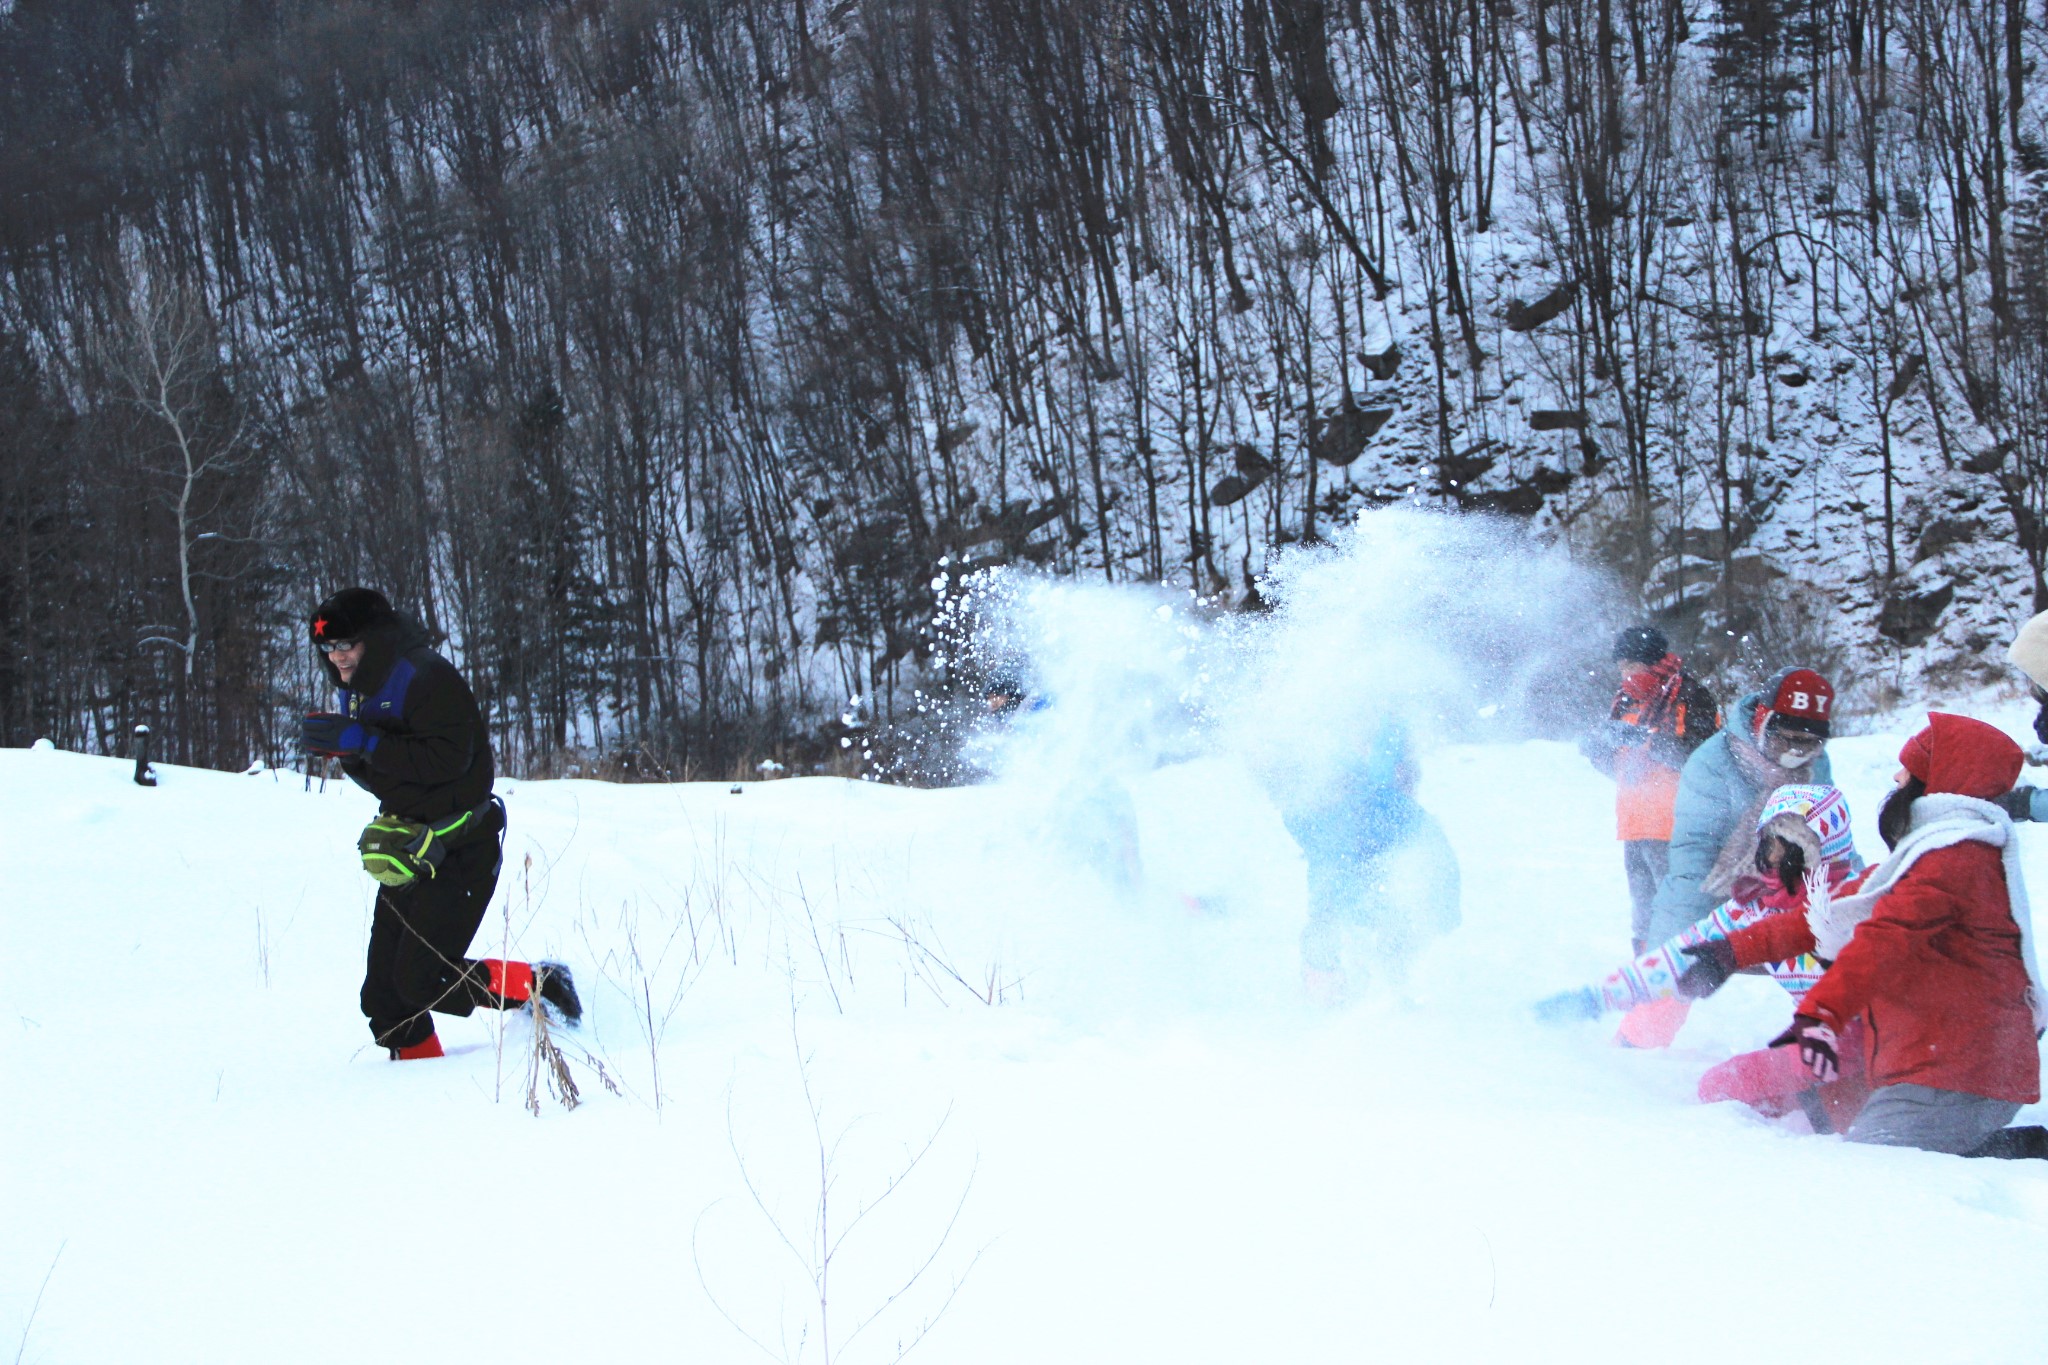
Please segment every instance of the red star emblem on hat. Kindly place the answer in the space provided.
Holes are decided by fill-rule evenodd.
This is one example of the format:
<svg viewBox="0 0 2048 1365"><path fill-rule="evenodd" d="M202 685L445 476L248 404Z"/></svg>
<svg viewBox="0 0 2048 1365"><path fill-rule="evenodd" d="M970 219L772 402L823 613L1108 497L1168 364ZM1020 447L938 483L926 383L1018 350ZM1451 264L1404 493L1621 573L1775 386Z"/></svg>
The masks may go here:
<svg viewBox="0 0 2048 1365"><path fill-rule="evenodd" d="M326 633L328 623L325 617L320 617L315 620L313 624L313 632L316 638L324 637Z"/></svg>

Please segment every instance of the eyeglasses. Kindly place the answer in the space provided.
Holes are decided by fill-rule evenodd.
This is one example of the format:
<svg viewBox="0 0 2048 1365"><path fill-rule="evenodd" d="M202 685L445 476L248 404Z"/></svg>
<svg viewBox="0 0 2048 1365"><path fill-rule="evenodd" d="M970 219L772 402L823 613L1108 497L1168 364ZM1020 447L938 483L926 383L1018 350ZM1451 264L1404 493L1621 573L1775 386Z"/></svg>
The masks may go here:
<svg viewBox="0 0 2048 1365"><path fill-rule="evenodd" d="M314 646L317 651L330 654L349 651L358 647L362 641L354 639L347 640L333 640L315 641Z"/></svg>

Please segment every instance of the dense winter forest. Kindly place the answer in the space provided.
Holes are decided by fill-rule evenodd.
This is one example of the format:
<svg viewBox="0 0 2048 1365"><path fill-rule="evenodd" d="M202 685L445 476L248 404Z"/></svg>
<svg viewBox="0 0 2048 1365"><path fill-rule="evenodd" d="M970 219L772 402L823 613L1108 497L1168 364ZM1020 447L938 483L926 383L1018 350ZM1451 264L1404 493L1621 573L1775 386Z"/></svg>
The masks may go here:
<svg viewBox="0 0 2048 1365"><path fill-rule="evenodd" d="M1601 563L1715 665L1740 641L1835 667L1864 702L1989 678L2010 622L2044 601L2048 460L2048 6L2001 0L456 0L15 0L0 24L0 741L118 751L131 723L154 723L171 759L230 767L282 754L289 716L316 695L301 619L313 600L350 581L378 585L449 638L490 710L512 769L707 773L818 738L853 694L885 710L933 678L922 628L963 570L1003 563L1191 589L1223 609L1254 609L1267 558L1392 500L1508 517Z"/></svg>

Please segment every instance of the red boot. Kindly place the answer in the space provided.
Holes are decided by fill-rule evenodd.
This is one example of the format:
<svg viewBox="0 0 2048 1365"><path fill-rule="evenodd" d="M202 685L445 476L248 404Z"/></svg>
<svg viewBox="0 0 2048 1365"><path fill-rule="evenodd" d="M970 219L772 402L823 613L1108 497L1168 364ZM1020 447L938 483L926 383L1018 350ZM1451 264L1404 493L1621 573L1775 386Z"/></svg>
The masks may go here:
<svg viewBox="0 0 2048 1365"><path fill-rule="evenodd" d="M392 1060L417 1060L443 1057L445 1055L437 1034L431 1032L423 1041L409 1046L389 1049Z"/></svg>
<svg viewBox="0 0 2048 1365"><path fill-rule="evenodd" d="M1614 1038L1615 1044L1643 1049L1668 1048L1688 1017L1691 1001L1675 997L1649 1002L1635 1007L1626 1014Z"/></svg>
<svg viewBox="0 0 2048 1365"><path fill-rule="evenodd" d="M527 962L496 959L481 959L480 964L487 969L489 989L509 1004L517 1005L526 1003L531 999L534 983L533 967Z"/></svg>
<svg viewBox="0 0 2048 1365"><path fill-rule="evenodd" d="M1700 1079L1698 1094L1701 1102L1740 1101L1773 1118L1800 1106L1799 1096L1818 1084L1799 1058L1797 1047L1758 1050L1733 1057L1709 1069Z"/></svg>

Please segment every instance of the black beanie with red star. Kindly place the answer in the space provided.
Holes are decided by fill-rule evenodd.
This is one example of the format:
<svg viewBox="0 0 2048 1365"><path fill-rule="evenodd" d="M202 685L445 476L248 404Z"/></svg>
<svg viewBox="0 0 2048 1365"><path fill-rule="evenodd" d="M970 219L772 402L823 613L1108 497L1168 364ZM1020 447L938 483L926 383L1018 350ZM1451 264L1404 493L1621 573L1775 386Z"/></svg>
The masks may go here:
<svg viewBox="0 0 2048 1365"><path fill-rule="evenodd" d="M315 646L359 640L373 627L395 619L396 613L387 599L376 591L361 587L350 587L337 592L320 604L311 621L311 639Z"/></svg>

